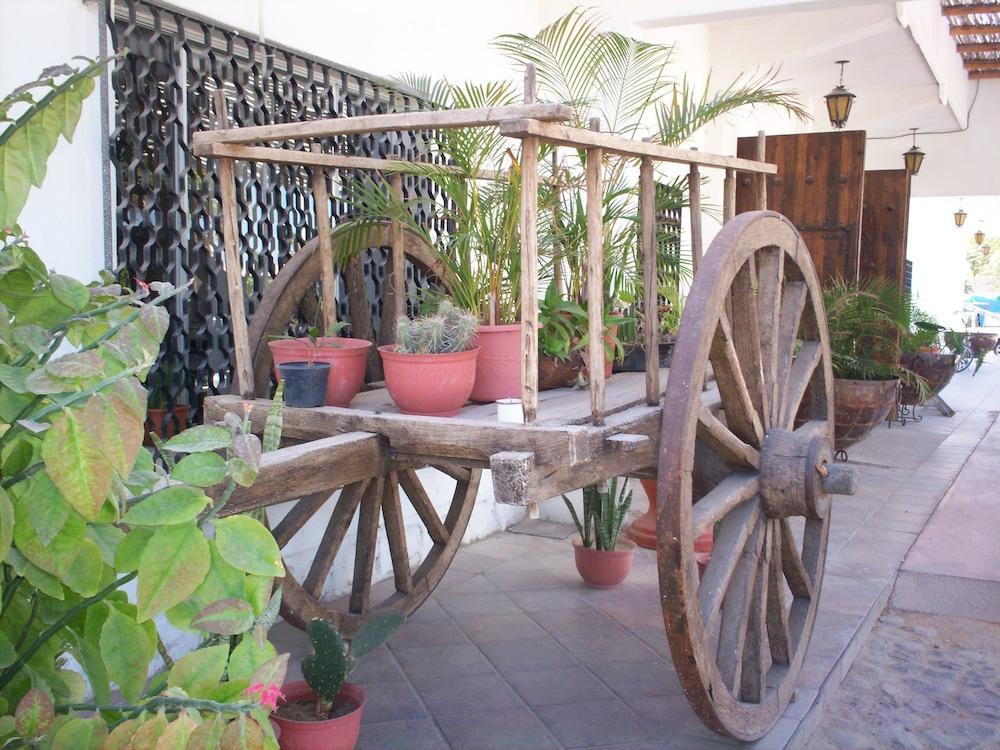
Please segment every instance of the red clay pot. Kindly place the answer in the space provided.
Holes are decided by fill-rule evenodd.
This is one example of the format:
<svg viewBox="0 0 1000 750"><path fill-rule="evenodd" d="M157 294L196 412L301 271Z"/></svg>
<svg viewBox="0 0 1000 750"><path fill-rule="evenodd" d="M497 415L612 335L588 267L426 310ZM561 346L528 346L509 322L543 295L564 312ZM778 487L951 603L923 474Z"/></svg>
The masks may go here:
<svg viewBox="0 0 1000 750"><path fill-rule="evenodd" d="M396 352L393 345L385 345L378 348L382 359L387 389L396 405L405 413L428 416L454 416L469 399L476 378L476 365L479 349L475 348L460 352L437 354L412 354Z"/></svg>
<svg viewBox="0 0 1000 750"><path fill-rule="evenodd" d="M617 586L625 580L632 566L635 545L631 541L619 539L615 550L605 551L584 547L577 536L573 541L576 568L586 584L594 587L605 588Z"/></svg>
<svg viewBox="0 0 1000 750"><path fill-rule="evenodd" d="M647 512L632 522L626 531L627 538L644 548L657 549L656 531L657 517L657 508L656 504L657 490L656 480L641 478L640 482L649 500L649 506ZM694 541L694 550L699 574L703 574L710 558L714 543L713 530L708 529Z"/></svg>
<svg viewBox="0 0 1000 750"><path fill-rule="evenodd" d="M521 323L509 325L480 325L472 343L473 347L479 347L479 353L476 365L475 382L471 395L471 400L479 402L493 402L501 398L520 398L522 381L521 374Z"/></svg>
<svg viewBox="0 0 1000 750"><path fill-rule="evenodd" d="M144 431L143 445L153 446L149 433L154 433L162 440L167 440L185 429L189 411L189 404L174 405L173 412L176 418L176 423L179 427L175 426L175 419L167 419L168 408L148 408Z"/></svg>
<svg viewBox="0 0 1000 750"><path fill-rule="evenodd" d="M364 381L367 356L372 342L362 339L339 337L319 337L317 341L317 347L313 350L311 340L307 338L278 339L267 342L274 361L275 377L280 380L281 376L277 365L289 362L309 361L312 352L313 361L331 364L327 384L326 405L346 407L358 392Z"/></svg>
<svg viewBox="0 0 1000 750"><path fill-rule="evenodd" d="M285 719L273 714L270 719L277 729L279 746L282 750L353 750L356 746L359 736L362 713L366 699L366 693L361 687L350 683L344 683L335 700L335 704L345 700L357 707L348 714L332 719L322 721L304 722ZM279 707L282 703L316 699L316 695L304 680L291 682L283 686L284 698L279 701Z"/></svg>

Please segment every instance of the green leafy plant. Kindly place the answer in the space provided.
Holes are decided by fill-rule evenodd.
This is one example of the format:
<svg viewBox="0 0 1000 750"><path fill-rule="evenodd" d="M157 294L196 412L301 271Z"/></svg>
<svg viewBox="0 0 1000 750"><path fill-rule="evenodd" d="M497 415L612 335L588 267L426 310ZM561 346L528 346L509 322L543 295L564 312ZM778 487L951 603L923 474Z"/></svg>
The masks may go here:
<svg viewBox="0 0 1000 750"><path fill-rule="evenodd" d="M8 125L0 135L4 172L0 181L0 204L7 227L0 230L0 665L0 745L54 748L152 747L166 734L180 746L197 736L205 747L227 746L227 737L254 736L258 747L277 748L267 715L287 662L265 638L281 600L272 583L284 573L276 543L262 524L246 516L218 517L236 488L255 481L262 445L245 420L232 414L224 426L197 426L157 446L160 461L141 446L148 398L142 382L156 361L169 319L163 303L187 291L161 282L136 282L137 290L124 289L108 273L91 285L48 271L15 222L28 187L15 170L30 162L37 186L57 135L71 137L84 98L102 61L81 68L50 68L38 82L3 100L0 111ZM178 626L202 635L201 647L176 659L165 648L154 619L163 614ZM41 85L50 91L36 102L30 92ZM150 677L157 658L163 665ZM80 671L67 668L71 657ZM123 589L134 582L134 596Z"/></svg>
<svg viewBox="0 0 1000 750"><path fill-rule="evenodd" d="M314 652L302 659L302 670L304 678L316 695L315 713L317 721L330 718L335 710L335 698L356 664L357 659L377 647L391 636L405 621L405 616L402 612L392 610L374 614L360 628L348 647L336 629L328 620L314 618L308 625L308 633Z"/></svg>
<svg viewBox="0 0 1000 750"><path fill-rule="evenodd" d="M902 335L900 344L902 353L917 352L940 345L942 334L946 329L938 323L934 317L913 303L909 298L904 301L906 307L907 325Z"/></svg>
<svg viewBox="0 0 1000 750"><path fill-rule="evenodd" d="M465 351L469 348L476 331L476 318L445 299L439 304L436 313L414 319L402 318L398 321L396 331L396 351L413 354L439 354Z"/></svg>
<svg viewBox="0 0 1000 750"><path fill-rule="evenodd" d="M613 551L616 547L620 530L632 502L632 493L627 480L622 481L619 488L619 477L611 479L606 489L602 489L599 485L589 485L583 488L583 521L582 524L571 501L564 494L562 497L568 508L579 533L582 545L587 548L593 547L603 551Z"/></svg>
<svg viewBox="0 0 1000 750"><path fill-rule="evenodd" d="M561 297L554 285L550 285L539 305L539 321L541 325L539 336L539 350L541 355L566 360L586 348L588 341L588 312L586 306ZM612 312L609 306L605 308L602 321L604 354L609 359L620 359L623 355L623 344L618 332L620 326L628 324L630 319Z"/></svg>

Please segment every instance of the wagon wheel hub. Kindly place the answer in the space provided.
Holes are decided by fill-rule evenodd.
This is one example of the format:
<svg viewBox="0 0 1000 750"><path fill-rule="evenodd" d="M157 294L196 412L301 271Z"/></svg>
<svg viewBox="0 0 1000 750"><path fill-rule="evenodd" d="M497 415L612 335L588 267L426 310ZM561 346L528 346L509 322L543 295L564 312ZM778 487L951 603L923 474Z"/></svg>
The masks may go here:
<svg viewBox="0 0 1000 750"><path fill-rule="evenodd" d="M773 428L768 431L762 446L760 461L760 491L763 512L770 518L787 518L799 516L815 519L825 519L830 509L830 493L842 489L841 482L853 483L853 472L849 468L832 465L833 451L829 438L824 435L805 434L782 428Z"/></svg>

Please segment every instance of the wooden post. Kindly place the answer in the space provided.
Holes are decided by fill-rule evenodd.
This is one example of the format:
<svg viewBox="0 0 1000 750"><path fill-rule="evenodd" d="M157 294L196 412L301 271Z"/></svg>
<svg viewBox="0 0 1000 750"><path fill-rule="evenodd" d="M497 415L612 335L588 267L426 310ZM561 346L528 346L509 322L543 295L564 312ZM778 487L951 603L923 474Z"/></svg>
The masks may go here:
<svg viewBox="0 0 1000 750"><path fill-rule="evenodd" d="M735 215L736 191L736 175L735 170L731 168L725 169L724 190L723 215L723 222L725 223L731 220Z"/></svg>
<svg viewBox="0 0 1000 750"><path fill-rule="evenodd" d="M760 172L757 176L757 193L756 204L758 210L767 210L767 194L766 175ZM765 161L766 155L766 139L765 130L758 131L756 147L758 161Z"/></svg>
<svg viewBox="0 0 1000 750"><path fill-rule="evenodd" d="M697 272L699 261L701 257L703 247L701 209L701 183L700 170L697 164L691 164L689 171L689 203L692 267L693 272Z"/></svg>
<svg viewBox="0 0 1000 750"><path fill-rule="evenodd" d="M599 426L604 424L605 410L605 398L603 308L603 269L604 265L603 246L603 218L602 173L603 148L587 148L586 182L587 262L588 358L588 376L590 388L592 416L594 424ZM590 130L599 130L599 120L593 117L590 122Z"/></svg>
<svg viewBox="0 0 1000 750"><path fill-rule="evenodd" d="M559 173L558 146L552 146L552 189L553 223L558 224L561 213L561 191L559 183ZM561 294L565 294L564 270L563 265L562 246L560 242L555 242L553 250L553 282L556 286L557 291Z"/></svg>
<svg viewBox="0 0 1000 750"><path fill-rule="evenodd" d="M522 173L520 230L521 252L520 285L522 333L521 342L522 378L521 398L525 424L536 420L538 407L538 267L537 227L538 213L538 167L539 139L533 135L522 139L521 167ZM525 70L525 98L535 99L535 68L530 63Z"/></svg>
<svg viewBox="0 0 1000 750"><path fill-rule="evenodd" d="M390 229L391 257L391 281L394 323L406 316L406 294L404 238L404 225L401 219L395 218L391 220ZM393 173L390 178L390 185L395 199L401 206L403 202L403 192L402 173ZM393 325L388 335L389 343L395 343L395 325Z"/></svg>
<svg viewBox="0 0 1000 750"><path fill-rule="evenodd" d="M641 159L639 177L640 199L640 232L643 269L644 303L644 342L646 350L646 400L649 405L659 404L660 388L660 380L658 348L659 342L658 298L658 264L656 239L655 192L654 172L652 161L649 157Z"/></svg>
<svg viewBox="0 0 1000 750"><path fill-rule="evenodd" d="M243 398L252 398L254 394L254 381L247 327L245 298L243 284L242 266L239 251L238 223L236 214L237 206L234 161L230 158L219 158L219 177L222 208L222 226L231 329L233 337L236 368L235 377L239 395ZM216 129L228 129L227 103L222 89L215 91L214 101L216 113Z"/></svg>
<svg viewBox="0 0 1000 750"><path fill-rule="evenodd" d="M315 207L316 221L321 261L321 284L323 311L322 335L333 335L334 327L337 322L337 305L334 266L331 235L331 219L325 169L318 166L313 168L312 179L312 189ZM311 151L318 153L321 147L317 144L312 144Z"/></svg>

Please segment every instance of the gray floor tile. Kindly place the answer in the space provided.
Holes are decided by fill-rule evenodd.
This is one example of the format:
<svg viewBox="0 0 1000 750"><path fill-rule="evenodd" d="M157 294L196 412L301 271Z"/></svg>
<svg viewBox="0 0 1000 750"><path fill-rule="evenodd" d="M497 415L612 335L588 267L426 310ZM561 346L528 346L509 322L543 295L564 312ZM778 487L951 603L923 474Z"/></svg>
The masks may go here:
<svg viewBox="0 0 1000 750"><path fill-rule="evenodd" d="M564 583L546 570L495 570L486 572L484 576L494 583L499 590L507 592L522 591L533 591L557 589L564 589Z"/></svg>
<svg viewBox="0 0 1000 750"><path fill-rule="evenodd" d="M590 608L590 604L574 592L562 589L558 590L530 591L509 592L508 596L525 612L542 612L569 609Z"/></svg>
<svg viewBox="0 0 1000 750"><path fill-rule="evenodd" d="M506 678L522 698L533 707L614 699L614 694L584 668L577 666L557 669L536 669L527 671L507 673Z"/></svg>
<svg viewBox="0 0 1000 750"><path fill-rule="evenodd" d="M585 608L532 612L531 616L547 631L555 637L593 637L601 634L608 635L613 635L621 631L621 626L605 614L591 607Z"/></svg>
<svg viewBox="0 0 1000 750"><path fill-rule="evenodd" d="M519 641L490 642L481 644L481 650L500 672L505 675L513 672L534 669L544 669L574 666L579 663L551 636L545 635L541 637Z"/></svg>
<svg viewBox="0 0 1000 750"><path fill-rule="evenodd" d="M530 710L523 708L478 713L461 716L441 717L438 723L452 750L546 750L557 747L544 727Z"/></svg>
<svg viewBox="0 0 1000 750"><path fill-rule="evenodd" d="M405 672L413 679L417 679L453 675L479 674L493 672L493 666L473 644L452 646L393 649L395 654Z"/></svg>
<svg viewBox="0 0 1000 750"><path fill-rule="evenodd" d="M448 750L448 746L431 719L424 719L363 725L356 750L385 750L406 748L406 750Z"/></svg>
<svg viewBox="0 0 1000 750"><path fill-rule="evenodd" d="M573 656L588 667L591 663L601 663L611 660L623 662L640 662L658 659L658 654L640 639L623 628L619 627L619 631L608 634L601 634L589 637L555 636Z"/></svg>
<svg viewBox="0 0 1000 750"><path fill-rule="evenodd" d="M350 681L365 684L403 680L404 676L392 654L387 648L381 647L370 652L360 657L350 675Z"/></svg>
<svg viewBox="0 0 1000 750"><path fill-rule="evenodd" d="M661 659L655 659L639 662L624 662L613 659L607 660L593 660L587 663L588 669L617 694L623 698L636 698L652 696L679 695L683 693L672 662Z"/></svg>
<svg viewBox="0 0 1000 750"><path fill-rule="evenodd" d="M587 703L541 707L537 710L539 717L564 747L571 748L593 747L614 742L631 742L655 739L655 735L639 717L620 701L599 701Z"/></svg>
<svg viewBox="0 0 1000 750"><path fill-rule="evenodd" d="M468 640L460 628L448 618L440 618L428 621L420 622L411 621L406 623L389 641L392 648L402 648L436 646L446 646L467 644Z"/></svg>
<svg viewBox="0 0 1000 750"><path fill-rule="evenodd" d="M492 593L457 593L447 592L438 596L437 600L446 611L453 616L467 616L508 614L521 612L519 608L507 595L500 592Z"/></svg>
<svg viewBox="0 0 1000 750"><path fill-rule="evenodd" d="M421 679L414 677L413 684L428 710L436 717L468 714L483 711L492 711L523 707L522 701L506 682L498 674L488 674L453 676Z"/></svg>
<svg viewBox="0 0 1000 750"><path fill-rule="evenodd" d="M408 682L404 681L379 682L366 691L367 695L362 717L362 724L427 718L427 714L413 689Z"/></svg>
<svg viewBox="0 0 1000 750"><path fill-rule="evenodd" d="M526 614L522 613L514 614L486 615L471 617L455 617L459 628L473 641L477 643L483 643L505 641L511 641L536 638L546 635L544 629L534 620Z"/></svg>

